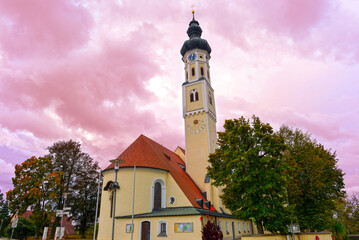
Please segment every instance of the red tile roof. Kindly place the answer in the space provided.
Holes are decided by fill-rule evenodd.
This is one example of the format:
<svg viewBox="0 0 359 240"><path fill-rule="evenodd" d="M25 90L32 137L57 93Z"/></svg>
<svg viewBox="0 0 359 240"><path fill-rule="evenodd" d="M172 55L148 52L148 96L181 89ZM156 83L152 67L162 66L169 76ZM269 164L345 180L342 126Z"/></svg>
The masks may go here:
<svg viewBox="0 0 359 240"><path fill-rule="evenodd" d="M198 203L194 199L203 199L203 201L206 201L201 194L201 191L187 173L183 170L179 164L185 166L185 163L178 155L154 141L147 137L141 134L117 159L124 160L125 162L120 164L120 168L125 167L131 167L135 165L138 167L147 167L151 168L162 169L168 171L194 207L200 207ZM113 169L115 164L111 163L105 170Z"/></svg>
<svg viewBox="0 0 359 240"><path fill-rule="evenodd" d="M65 217L64 215L63 222L63 226L65 229L65 235L75 235L77 234L71 222L66 215ZM33 214L33 212L29 210L25 210L27 211L20 216L29 219ZM51 232L51 228L50 226L48 233L48 236ZM53 217L51 221L53 224L54 218L54 217ZM52 214L54 216L55 216L55 213L49 213Z"/></svg>

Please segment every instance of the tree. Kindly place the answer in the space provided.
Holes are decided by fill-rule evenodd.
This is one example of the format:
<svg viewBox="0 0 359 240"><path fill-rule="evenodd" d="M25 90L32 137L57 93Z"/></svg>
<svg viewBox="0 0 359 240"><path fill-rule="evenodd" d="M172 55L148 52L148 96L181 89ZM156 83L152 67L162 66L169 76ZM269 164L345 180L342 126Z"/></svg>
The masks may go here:
<svg viewBox="0 0 359 240"><path fill-rule="evenodd" d="M3 230L8 223L9 216L8 203L8 202L4 200L3 193L0 192L0 222L1 220L0 227L0 236L4 235L3 234Z"/></svg>
<svg viewBox="0 0 359 240"><path fill-rule="evenodd" d="M43 228L48 222L49 217L48 212L53 210L53 200L57 197L56 193L58 191L62 174L61 172L55 172L50 158L42 157L36 158L35 156L25 161L20 165L15 165L15 176L12 180L14 188L7 192L7 198L11 212L15 213L16 212L20 215L24 213L29 207L33 212L36 227L35 232L36 236L39 236Z"/></svg>
<svg viewBox="0 0 359 240"><path fill-rule="evenodd" d="M354 193L349 196L348 196L337 203L336 214L339 221L343 223L351 234L355 234L359 233L359 195L358 193Z"/></svg>
<svg viewBox="0 0 359 240"><path fill-rule="evenodd" d="M359 233L359 195L358 193L354 193L346 199L347 206L346 207L346 220L345 218L346 225L349 229L350 233Z"/></svg>
<svg viewBox="0 0 359 240"><path fill-rule="evenodd" d="M62 209L64 203L62 197L63 193L67 191L68 195L66 205L71 207L71 215L70 219L75 221L78 229L81 235L84 236L87 229L93 224L95 215L96 206L97 188L99 167L97 162L94 162L90 155L82 151L80 143L72 140L67 141L60 141L53 144L52 146L48 147L50 157L52 158L55 170L60 171L64 173L61 183L62 187L59 191L57 203L57 209ZM58 217L54 224L54 225L58 224L59 220Z"/></svg>
<svg viewBox="0 0 359 240"><path fill-rule="evenodd" d="M69 202L76 210L72 212L71 219L78 223L77 228L82 237L85 237L85 234L88 229L94 222L96 207L99 176L99 167L97 162L93 163L92 159L88 159L84 163L83 167L84 171L81 171L76 179L74 188L72 190L73 194Z"/></svg>
<svg viewBox="0 0 359 240"><path fill-rule="evenodd" d="M287 232L286 226L290 222L286 198L287 194L285 188L288 181L287 173L288 169L286 163L282 159L282 154L285 149L284 139L274 133L272 127L268 124L262 123L258 117L253 116L251 121L242 117L238 119L226 120L224 126L225 132L218 132L218 147L215 152L209 156L209 161L208 174L214 181L214 185L223 187L223 193L221 197L226 207L231 210L233 215L242 219L252 219L257 226L259 231L263 233L264 228L272 232Z"/></svg>
<svg viewBox="0 0 359 240"><path fill-rule="evenodd" d="M336 206L336 201L345 195L344 189L343 175L342 171L337 167L337 160L336 153L326 149L314 139L311 139L310 135L302 132L298 129L294 130L286 126L282 126L279 131L278 134L284 138L287 148L283 155L283 159L290 167L288 173L290 177L288 184L288 193L289 203L294 206L294 214L302 230L313 231L321 231L330 227L331 222Z"/></svg>
<svg viewBox="0 0 359 240"><path fill-rule="evenodd" d="M19 217L17 226L14 230L13 235L13 239L18 239L22 240L35 235L36 229L34 222L29 219L23 217ZM12 230L11 223L6 229L7 236L10 237L11 235Z"/></svg>

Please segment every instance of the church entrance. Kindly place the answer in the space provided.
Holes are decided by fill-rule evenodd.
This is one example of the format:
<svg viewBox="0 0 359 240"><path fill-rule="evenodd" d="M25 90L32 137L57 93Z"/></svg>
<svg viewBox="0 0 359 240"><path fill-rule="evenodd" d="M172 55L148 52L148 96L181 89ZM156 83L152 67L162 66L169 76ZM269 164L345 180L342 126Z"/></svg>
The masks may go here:
<svg viewBox="0 0 359 240"><path fill-rule="evenodd" d="M149 221L145 221L141 223L141 240L150 240L150 223Z"/></svg>

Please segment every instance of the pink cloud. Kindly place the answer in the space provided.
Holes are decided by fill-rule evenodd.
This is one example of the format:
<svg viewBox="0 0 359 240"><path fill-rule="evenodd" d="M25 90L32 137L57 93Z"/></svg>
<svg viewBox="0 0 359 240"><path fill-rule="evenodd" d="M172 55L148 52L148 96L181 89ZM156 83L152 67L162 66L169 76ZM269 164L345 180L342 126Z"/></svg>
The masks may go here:
<svg viewBox="0 0 359 240"><path fill-rule="evenodd" d="M271 30L271 31L295 37L302 37L306 38L310 35L310 31L322 21L330 7L330 1L326 0L294 0L288 1L284 0L274 1L264 1L256 0L250 2L251 10L256 14L261 24Z"/></svg>
<svg viewBox="0 0 359 240"><path fill-rule="evenodd" d="M5 146L16 150L0 156L7 163L14 163L15 156L23 156L24 160L32 155L43 155L46 147L59 140L75 139L82 142L83 149L91 154L104 167L108 165L108 160L118 155L142 133L171 149L179 145L184 147L183 124L181 113L181 85L184 80L183 67L179 52L181 45L187 38L186 31L191 17L191 3L178 1L83 1L57 0L51 2L7 0L0 3L0 126L2 141L0 148ZM356 148L358 140L358 89L356 60L359 55L359 30L352 27L358 24L358 18L335 1L315 0L218 2L209 0L204 3L195 1L196 17L203 30L203 37L208 40L213 50L211 64L212 83L216 92L216 99L218 120L217 129L221 131L224 119L255 114L276 128L283 123L309 131L326 146L338 151L340 166L347 172L346 181L348 188L356 189L359 185L355 180L354 163L359 159Z"/></svg>
<svg viewBox="0 0 359 240"><path fill-rule="evenodd" d="M42 56L46 55L47 58L67 54L67 52L79 47L88 41L89 33L93 21L91 16L87 9L80 5L76 6L69 0L61 0L47 1L35 0L31 1L21 0L6 0L0 2L0 13L2 17L0 24L0 43L2 47L6 49L6 55L13 57L27 57Z"/></svg>

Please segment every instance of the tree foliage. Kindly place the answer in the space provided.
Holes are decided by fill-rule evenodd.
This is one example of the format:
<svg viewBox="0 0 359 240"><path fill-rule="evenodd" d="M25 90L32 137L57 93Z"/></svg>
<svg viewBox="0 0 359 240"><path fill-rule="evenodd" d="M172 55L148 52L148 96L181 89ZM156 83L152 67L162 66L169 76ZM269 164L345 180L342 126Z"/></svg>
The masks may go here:
<svg viewBox="0 0 359 240"><path fill-rule="evenodd" d="M65 191L68 195L65 205L71 207L71 215L70 219L74 221L77 225L77 228L82 236L84 236L87 229L93 224L95 216L97 191L98 176L99 168L98 163L93 161L89 154L83 152L80 143L72 140L67 141L60 141L53 144L52 146L48 147L50 157L52 158L55 170L63 172L63 177L61 181L61 188L58 194L58 201L57 208L62 209L64 203L62 196Z"/></svg>
<svg viewBox="0 0 359 240"><path fill-rule="evenodd" d="M337 202L336 215L337 219L345 225L349 233L354 234L358 234L359 232L359 194L357 193L353 193L345 198L339 199L341 200Z"/></svg>
<svg viewBox="0 0 359 240"><path fill-rule="evenodd" d="M8 203L4 198L3 193L0 192L0 222L1 220L0 229L0 236L4 235L3 234L3 230L8 223L9 221L9 214Z"/></svg>
<svg viewBox="0 0 359 240"><path fill-rule="evenodd" d="M35 235L36 229L34 222L31 220L23 217L19 217L18 219L18 223L16 228L14 228L13 237L13 239L18 239L22 240ZM9 238L13 229L12 230L11 223L6 229L6 233Z"/></svg>
<svg viewBox="0 0 359 240"><path fill-rule="evenodd" d="M253 219L259 231L263 233L263 228L273 232L279 231L283 233L287 231L286 225L290 223L286 198L287 194L285 189L288 179L286 172L288 172L288 168L286 164L282 159L282 154L285 149L284 139L274 133L272 127L268 124L262 123L258 117L253 116L251 121L242 117L238 119L226 120L224 126L225 131L218 133L218 147L215 152L209 156L210 165L208 168L208 174L213 179L216 186L223 186L223 190L222 199L225 206L231 210L233 215L242 219Z"/></svg>
<svg viewBox="0 0 359 240"><path fill-rule="evenodd" d="M299 130L293 130L286 126L282 126L279 131L279 135L283 137L287 146L287 150L283 153L283 159L290 167L288 173L290 177L288 184L288 191L289 203L294 206L294 214L302 230L315 231L321 231L330 227L333 214L336 208L335 202L345 195L344 189L343 175L342 171L337 167L337 160L336 153L326 149L315 140L311 139L310 135L304 133Z"/></svg>
<svg viewBox="0 0 359 240"><path fill-rule="evenodd" d="M15 165L15 176L12 180L14 188L7 192L7 198L11 212L15 213L16 212L20 215L24 213L29 208L32 210L35 218L36 226L36 234L38 237L48 220L48 212L53 210L53 201L57 197L56 192L59 190L62 173L54 171L51 159L46 157L31 157L19 165Z"/></svg>

